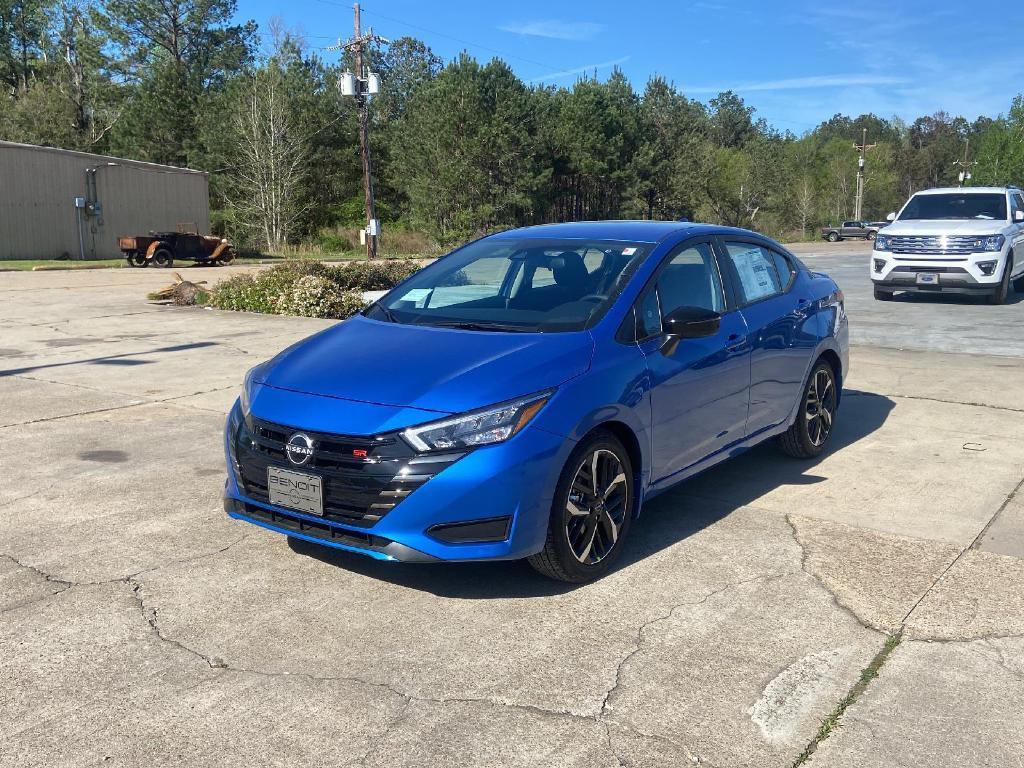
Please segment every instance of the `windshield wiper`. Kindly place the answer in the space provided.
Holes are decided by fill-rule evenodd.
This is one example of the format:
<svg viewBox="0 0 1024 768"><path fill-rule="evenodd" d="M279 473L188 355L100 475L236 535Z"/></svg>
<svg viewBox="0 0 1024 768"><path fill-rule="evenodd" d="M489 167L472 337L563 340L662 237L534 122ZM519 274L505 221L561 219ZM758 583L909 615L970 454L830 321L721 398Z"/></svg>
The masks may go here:
<svg viewBox="0 0 1024 768"><path fill-rule="evenodd" d="M446 321L444 322L434 322L428 324L441 327L469 330L503 332L529 332L529 329L519 326L494 323L487 323L468 321Z"/></svg>
<svg viewBox="0 0 1024 768"><path fill-rule="evenodd" d="M372 304L367 308L366 312L376 309L380 311L388 322L397 323L399 322L395 315L385 306L378 300Z"/></svg>

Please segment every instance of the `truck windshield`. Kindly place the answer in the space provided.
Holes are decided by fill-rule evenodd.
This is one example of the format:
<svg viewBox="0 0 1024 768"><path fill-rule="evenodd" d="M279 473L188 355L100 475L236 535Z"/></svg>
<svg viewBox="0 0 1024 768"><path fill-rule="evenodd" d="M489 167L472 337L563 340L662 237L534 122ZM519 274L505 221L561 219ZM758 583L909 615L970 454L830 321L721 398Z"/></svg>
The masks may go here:
<svg viewBox="0 0 1024 768"><path fill-rule="evenodd" d="M1006 195L998 193L943 193L941 194L918 194L913 197L899 216L899 220L952 219L1007 220Z"/></svg>
<svg viewBox="0 0 1024 768"><path fill-rule="evenodd" d="M653 245L637 242L487 238L460 249L420 271L365 311L367 317L391 322L440 326L482 331L533 332L580 331L605 313Z"/></svg>

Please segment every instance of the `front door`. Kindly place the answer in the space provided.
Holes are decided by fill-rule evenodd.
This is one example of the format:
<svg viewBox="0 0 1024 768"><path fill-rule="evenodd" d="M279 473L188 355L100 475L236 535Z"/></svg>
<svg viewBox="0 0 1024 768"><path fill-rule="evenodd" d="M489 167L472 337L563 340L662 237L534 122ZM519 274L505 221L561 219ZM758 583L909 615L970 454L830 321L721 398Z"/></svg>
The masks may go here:
<svg viewBox="0 0 1024 768"><path fill-rule="evenodd" d="M743 438L747 417L750 376L750 350L746 325L742 315L726 306L721 279L711 242L686 242L665 260L653 284L641 298L637 313L641 348L645 355L650 378L652 419L652 478L655 482L675 474ZM681 306L693 306L722 313L720 331L711 337L682 340L670 355L663 352L662 320Z"/></svg>

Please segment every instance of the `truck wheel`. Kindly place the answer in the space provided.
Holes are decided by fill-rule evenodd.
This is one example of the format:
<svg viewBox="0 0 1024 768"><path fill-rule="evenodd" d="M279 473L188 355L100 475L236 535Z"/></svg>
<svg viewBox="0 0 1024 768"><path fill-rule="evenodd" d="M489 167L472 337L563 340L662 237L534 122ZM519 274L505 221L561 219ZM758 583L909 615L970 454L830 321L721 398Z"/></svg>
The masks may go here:
<svg viewBox="0 0 1024 768"><path fill-rule="evenodd" d="M235 255L233 251L228 250L220 255L217 264L224 266L230 265L234 261Z"/></svg>
<svg viewBox="0 0 1024 768"><path fill-rule="evenodd" d="M827 240L834 243L840 240L838 233L834 232L829 232L827 236Z"/></svg>
<svg viewBox="0 0 1024 768"><path fill-rule="evenodd" d="M892 290L888 290L875 287L873 290L874 299L882 301L889 301L893 299L894 293Z"/></svg>
<svg viewBox="0 0 1024 768"><path fill-rule="evenodd" d="M170 268L173 264L173 254L167 248L160 248L155 251L152 261L157 268Z"/></svg>
<svg viewBox="0 0 1024 768"><path fill-rule="evenodd" d="M137 251L134 251L127 254L126 257L127 263L132 267L138 267L142 268L146 267L148 263L145 258L145 255Z"/></svg>
<svg viewBox="0 0 1024 768"><path fill-rule="evenodd" d="M876 236L877 233L873 231L869 231L866 237L867 240L871 241L875 240Z"/></svg>
<svg viewBox="0 0 1024 768"><path fill-rule="evenodd" d="M1003 275L998 286L988 297L988 303L994 305L1001 305L1005 303L1008 297L1010 281L1010 276L1013 266L1013 256L1011 252L1004 266Z"/></svg>

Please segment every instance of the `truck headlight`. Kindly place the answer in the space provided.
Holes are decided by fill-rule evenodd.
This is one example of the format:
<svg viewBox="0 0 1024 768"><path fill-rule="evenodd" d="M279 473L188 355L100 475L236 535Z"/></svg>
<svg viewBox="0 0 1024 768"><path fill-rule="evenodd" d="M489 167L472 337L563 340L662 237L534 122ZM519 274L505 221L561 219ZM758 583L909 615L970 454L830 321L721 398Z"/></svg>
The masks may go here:
<svg viewBox="0 0 1024 768"><path fill-rule="evenodd" d="M982 250L988 252L996 252L1001 251L1005 241L1005 237L999 233L998 235L986 236L981 237L976 243L980 248Z"/></svg>
<svg viewBox="0 0 1024 768"><path fill-rule="evenodd" d="M401 434L418 451L448 450L494 444L507 440L526 426L543 407L553 394L553 389L478 411L408 429Z"/></svg>
<svg viewBox="0 0 1024 768"><path fill-rule="evenodd" d="M891 237L885 235L877 234L874 243L874 250L879 251L891 251Z"/></svg>

